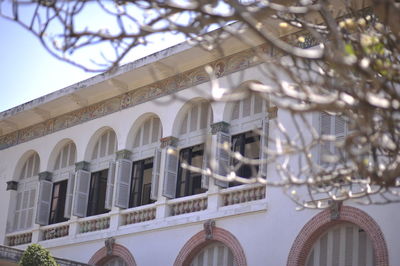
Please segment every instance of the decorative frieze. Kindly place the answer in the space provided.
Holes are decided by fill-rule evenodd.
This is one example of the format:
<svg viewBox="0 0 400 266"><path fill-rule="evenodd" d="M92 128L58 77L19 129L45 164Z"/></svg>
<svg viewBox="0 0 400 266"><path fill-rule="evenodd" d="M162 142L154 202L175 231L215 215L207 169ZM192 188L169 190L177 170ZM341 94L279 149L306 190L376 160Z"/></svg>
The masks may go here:
<svg viewBox="0 0 400 266"><path fill-rule="evenodd" d="M50 134L109 114L161 97L171 94L190 87L204 83L209 81L209 76L205 70L205 66L211 66L214 71L216 77L221 77L253 66L262 63L259 54L269 55L269 48L266 43L255 48L246 50L217 60L173 76L136 89L106 100L57 117L52 118L45 121L17 131L12 132L6 135L0 136L0 149L4 149L24 142Z"/></svg>

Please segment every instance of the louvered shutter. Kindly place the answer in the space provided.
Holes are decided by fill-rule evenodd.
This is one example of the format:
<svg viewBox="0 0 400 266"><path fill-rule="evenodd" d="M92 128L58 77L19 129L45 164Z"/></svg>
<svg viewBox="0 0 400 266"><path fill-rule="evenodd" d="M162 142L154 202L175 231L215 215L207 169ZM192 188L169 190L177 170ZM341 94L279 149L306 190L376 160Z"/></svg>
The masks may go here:
<svg viewBox="0 0 400 266"><path fill-rule="evenodd" d="M203 170L205 170L210 169L209 158L208 153L206 149L206 145L204 145L203 155L203 159L202 166ZM209 187L209 176L205 174L202 174L201 183L201 188L206 189L210 188Z"/></svg>
<svg viewBox="0 0 400 266"><path fill-rule="evenodd" d="M52 196L53 183L50 181L45 180L41 180L39 184L39 195L38 199L36 216L35 223L38 224L43 225L47 225L49 220L50 209Z"/></svg>
<svg viewBox="0 0 400 266"><path fill-rule="evenodd" d="M269 123L268 119L265 118L263 121L262 130L262 134L260 137L260 157L259 157L261 161L259 171L259 175L262 177L266 178L267 176L267 166L268 166L266 162L264 162L267 158L267 152L266 150L268 146L269 127Z"/></svg>
<svg viewBox="0 0 400 266"><path fill-rule="evenodd" d="M160 173L161 157L162 153L160 149L155 149L155 153L153 163L152 176L151 191L150 198L153 200L157 200L158 198L158 193L159 179Z"/></svg>
<svg viewBox="0 0 400 266"><path fill-rule="evenodd" d="M323 135L331 135L333 134L332 123L332 116L324 112L321 112L320 115L319 124L320 134ZM328 155L331 154L332 148L332 143L327 141L324 141L319 147L319 164L324 164L324 158L323 160L324 155Z"/></svg>
<svg viewBox="0 0 400 266"><path fill-rule="evenodd" d="M64 216L66 218L70 218L72 209L73 197L75 181L75 173L73 172L72 171L69 175L69 177L67 185L66 199L65 203Z"/></svg>
<svg viewBox="0 0 400 266"><path fill-rule="evenodd" d="M90 184L91 176L90 172L83 170L78 170L76 174L76 180L77 184L76 189L74 195L74 200L73 215L80 217L84 217L86 216L88 203Z"/></svg>
<svg viewBox="0 0 400 266"><path fill-rule="evenodd" d="M221 131L217 133L217 143L216 158L215 158L217 165L217 174L223 176L227 176L230 164L230 157L229 152L224 149L223 145L226 143L230 144L231 142L231 136L228 134ZM229 186L229 182L216 179L215 178L215 183L217 186L224 187L224 188Z"/></svg>
<svg viewBox="0 0 400 266"><path fill-rule="evenodd" d="M346 124L344 119L340 116L334 116L334 125L335 129L334 133L336 138L336 143L342 142L343 141L346 134ZM338 149L335 144L332 151L335 155L339 156L340 154Z"/></svg>
<svg viewBox="0 0 400 266"><path fill-rule="evenodd" d="M115 206L122 208L128 208L129 206L129 192L131 183L132 163L130 160L124 159L122 159L117 161L117 165L116 178L117 181L116 186L116 199Z"/></svg>
<svg viewBox="0 0 400 266"><path fill-rule="evenodd" d="M178 163L178 153L177 149L172 147L168 147L166 157L166 162L165 166L164 175L163 193L162 195L168 198L175 198L176 194L177 179Z"/></svg>
<svg viewBox="0 0 400 266"><path fill-rule="evenodd" d="M113 196L115 177L116 167L116 163L114 162L110 162L109 168L108 170L107 185L106 190L105 209L111 210L113 202Z"/></svg>

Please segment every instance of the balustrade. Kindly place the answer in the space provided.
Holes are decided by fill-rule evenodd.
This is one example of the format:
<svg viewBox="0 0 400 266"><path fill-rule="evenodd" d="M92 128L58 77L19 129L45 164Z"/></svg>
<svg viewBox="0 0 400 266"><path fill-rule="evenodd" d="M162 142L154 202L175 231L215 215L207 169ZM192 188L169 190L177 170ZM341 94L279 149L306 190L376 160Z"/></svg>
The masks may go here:
<svg viewBox="0 0 400 266"><path fill-rule="evenodd" d="M123 214L123 224L121 225L125 225L139 223L147 221L154 220L156 217L156 208L154 207L152 208L144 209L140 210L136 210L128 213Z"/></svg>
<svg viewBox="0 0 400 266"><path fill-rule="evenodd" d="M196 212L204 210L208 209L207 208L207 197L202 197L204 198L199 198L190 200L182 201L177 202L170 205L171 215L172 216L188 213Z"/></svg>
<svg viewBox="0 0 400 266"><path fill-rule="evenodd" d="M26 233L16 235L8 236L7 238L8 246L13 246L25 244L31 243L32 239L32 233L30 232Z"/></svg>
<svg viewBox="0 0 400 266"><path fill-rule="evenodd" d="M55 227L49 228L45 228L47 229L42 230L42 240L46 240L58 238L66 236L69 234L69 225L60 225Z"/></svg>
<svg viewBox="0 0 400 266"><path fill-rule="evenodd" d="M99 217L101 218L96 218L91 220L87 220L79 223L79 233L84 233L108 229L110 225L110 217Z"/></svg>
<svg viewBox="0 0 400 266"><path fill-rule="evenodd" d="M227 206L241 203L253 201L258 200L265 198L265 186L256 186L254 187L246 188L238 190L228 190L227 192L223 192L223 206Z"/></svg>

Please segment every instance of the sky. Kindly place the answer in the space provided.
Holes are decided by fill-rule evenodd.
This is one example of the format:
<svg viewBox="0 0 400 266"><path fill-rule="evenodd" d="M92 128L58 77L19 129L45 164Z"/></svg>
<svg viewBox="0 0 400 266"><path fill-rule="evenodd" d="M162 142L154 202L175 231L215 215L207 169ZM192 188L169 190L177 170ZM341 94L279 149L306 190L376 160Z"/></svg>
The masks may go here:
<svg viewBox="0 0 400 266"><path fill-rule="evenodd" d="M47 52L36 37L16 23L0 17L0 32L2 36L0 43L0 91L1 95L0 100L0 112L4 111L37 98L81 81L97 74L92 72L87 72L77 67L61 61L57 59ZM135 52L130 54L124 63L130 62L183 41L183 38L178 38L169 36L161 41L156 41L151 47L139 47ZM90 16L90 22L94 24L96 20L104 23L103 18Z"/></svg>
<svg viewBox="0 0 400 266"><path fill-rule="evenodd" d="M0 18L0 31L2 35L2 39L0 43L0 112L11 108L70 85L95 75L92 73L88 73L78 68L56 59L47 52L42 46L37 38L17 24Z"/></svg>

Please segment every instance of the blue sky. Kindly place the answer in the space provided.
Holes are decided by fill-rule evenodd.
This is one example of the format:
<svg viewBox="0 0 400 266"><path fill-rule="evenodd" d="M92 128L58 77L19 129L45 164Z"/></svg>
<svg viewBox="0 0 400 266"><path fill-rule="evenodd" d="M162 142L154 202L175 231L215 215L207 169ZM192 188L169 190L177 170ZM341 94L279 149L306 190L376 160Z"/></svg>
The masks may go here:
<svg viewBox="0 0 400 266"><path fill-rule="evenodd" d="M0 30L2 37L0 44L0 91L1 95L0 100L0 112L29 101L41 96L75 83L94 75L93 73L87 73L82 70L60 61L50 55L41 45L38 39L30 33L15 23L0 18Z"/></svg>
<svg viewBox="0 0 400 266"><path fill-rule="evenodd" d="M0 18L0 31L2 34L2 39L0 43L0 91L1 95L0 100L0 112L11 108L52 92L63 88L93 76L96 73L89 73L79 68L58 60L48 53L35 36L14 22ZM152 46L138 47L135 52L130 53L124 63L129 62L140 58L183 41L182 35L179 37L170 35L163 38L158 37L154 38ZM91 16L89 20L101 20L101 16L95 17Z"/></svg>

